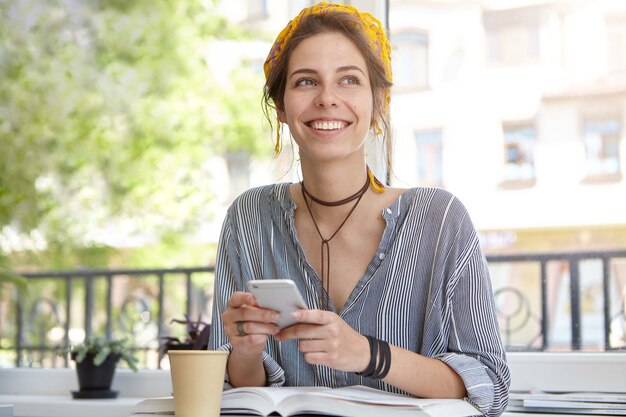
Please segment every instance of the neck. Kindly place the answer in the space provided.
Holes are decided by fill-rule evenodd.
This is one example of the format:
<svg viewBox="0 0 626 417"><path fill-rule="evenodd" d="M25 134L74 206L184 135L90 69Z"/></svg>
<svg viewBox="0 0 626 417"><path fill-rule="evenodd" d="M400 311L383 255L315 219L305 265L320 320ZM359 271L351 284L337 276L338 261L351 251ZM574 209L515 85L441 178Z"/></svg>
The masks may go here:
<svg viewBox="0 0 626 417"><path fill-rule="evenodd" d="M332 201L322 200L309 193L306 189L304 182L301 183L301 188L304 198L308 197L311 201L323 206L328 207L336 207L344 205L362 197L367 191L369 189L370 183L369 177L366 174L366 179L362 186L358 191L351 195L340 200Z"/></svg>
<svg viewBox="0 0 626 417"><path fill-rule="evenodd" d="M312 195L321 200L328 201L338 201L350 196L362 188L366 175L366 165L364 160L361 164L344 165L316 163L313 167L308 167L303 161L302 168L303 178L307 191Z"/></svg>

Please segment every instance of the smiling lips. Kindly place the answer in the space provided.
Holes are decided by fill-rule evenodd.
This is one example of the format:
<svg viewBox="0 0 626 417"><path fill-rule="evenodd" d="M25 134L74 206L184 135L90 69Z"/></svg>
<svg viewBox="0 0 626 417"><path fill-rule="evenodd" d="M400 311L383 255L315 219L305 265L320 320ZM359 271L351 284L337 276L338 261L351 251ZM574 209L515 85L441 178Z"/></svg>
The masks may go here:
<svg viewBox="0 0 626 417"><path fill-rule="evenodd" d="M313 121L306 124L313 129L320 130L338 130L343 128L349 125L349 123L342 121Z"/></svg>

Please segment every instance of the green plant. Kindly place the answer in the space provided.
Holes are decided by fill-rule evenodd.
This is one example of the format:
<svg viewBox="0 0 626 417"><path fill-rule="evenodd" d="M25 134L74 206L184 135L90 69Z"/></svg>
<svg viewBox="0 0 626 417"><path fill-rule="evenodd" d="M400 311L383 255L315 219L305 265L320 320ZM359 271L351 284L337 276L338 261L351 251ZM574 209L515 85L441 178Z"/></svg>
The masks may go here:
<svg viewBox="0 0 626 417"><path fill-rule="evenodd" d="M210 331L210 324L201 320L201 314L197 320L192 320L188 315L184 315L184 319L172 319L169 323L175 323L184 324L186 327L185 337L183 338L169 336L161 337L160 354L161 359L169 349L174 349L203 350L207 349Z"/></svg>
<svg viewBox="0 0 626 417"><path fill-rule="evenodd" d="M143 0L84 1L79 8L67 1L0 1L0 197L0 230L7 224L24 238L39 237L46 242L46 249L22 251L33 260L27 264L44 269L72 269L79 265L92 268L108 268L113 261L125 262L126 249L108 247L104 239L92 239L115 223L128 224L128 236L155 236L155 245L181 257L188 265L206 261L205 253L189 252L165 240L173 234L193 243L199 220L213 214L216 196L211 187L215 175L205 161L223 150L244 150L260 154L260 143L271 147L271 140L263 141L262 124L257 120L262 80L245 61L237 72L214 66L204 52L224 40L257 40L261 35L254 29L248 29L220 15L216 0L163 1ZM158 258L179 267L180 262L168 256ZM229 76L230 81L218 83L222 76Z"/></svg>
<svg viewBox="0 0 626 417"><path fill-rule="evenodd" d="M14 284L17 288L22 290L26 289L26 284L27 282L25 278L13 272L10 262L7 256L0 252L0 294L2 289L1 286L5 283L9 283Z"/></svg>
<svg viewBox="0 0 626 417"><path fill-rule="evenodd" d="M72 359L79 364L89 356L93 357L93 364L97 366L101 365L107 358L110 354L118 354L127 364L133 371L137 371L137 360L132 350L127 344L127 339L108 340L102 336L87 339L81 344L73 346L70 351Z"/></svg>

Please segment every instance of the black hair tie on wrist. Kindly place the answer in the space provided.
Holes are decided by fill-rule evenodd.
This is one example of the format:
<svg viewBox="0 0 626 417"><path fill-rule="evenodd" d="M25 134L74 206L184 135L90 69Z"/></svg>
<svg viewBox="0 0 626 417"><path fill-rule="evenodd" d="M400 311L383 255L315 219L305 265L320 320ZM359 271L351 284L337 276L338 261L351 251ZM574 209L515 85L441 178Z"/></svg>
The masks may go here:
<svg viewBox="0 0 626 417"><path fill-rule="evenodd" d="M385 341L380 340L370 336L366 336L370 347L370 362L364 371L360 372L355 372L357 375L374 379L382 379L387 376L390 369L391 361L391 352L389 344Z"/></svg>

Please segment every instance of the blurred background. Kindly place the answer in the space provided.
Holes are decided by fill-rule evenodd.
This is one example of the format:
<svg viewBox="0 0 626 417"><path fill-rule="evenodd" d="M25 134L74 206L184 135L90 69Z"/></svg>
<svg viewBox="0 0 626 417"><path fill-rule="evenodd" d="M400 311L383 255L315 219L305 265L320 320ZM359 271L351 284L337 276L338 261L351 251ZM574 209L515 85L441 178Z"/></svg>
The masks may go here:
<svg viewBox="0 0 626 417"><path fill-rule="evenodd" d="M57 352L94 334L132 338L146 368L160 367L157 351L161 335L182 335L185 328L169 322L186 314L210 321L215 247L226 208L239 193L252 186L299 179L296 145L285 141L280 156L273 158L273 135L261 108L263 61L278 32L310 1L264 0L133 0L0 0L0 366L69 366L68 358ZM393 146L371 141L368 157L375 172L389 184L404 187L425 185L448 188L467 205L489 260L504 340L510 350L623 350L626 346L626 132L626 2L619 0L357 0L346 3L375 14L390 30L394 81L392 96ZM379 156L390 150L391 168Z"/></svg>

